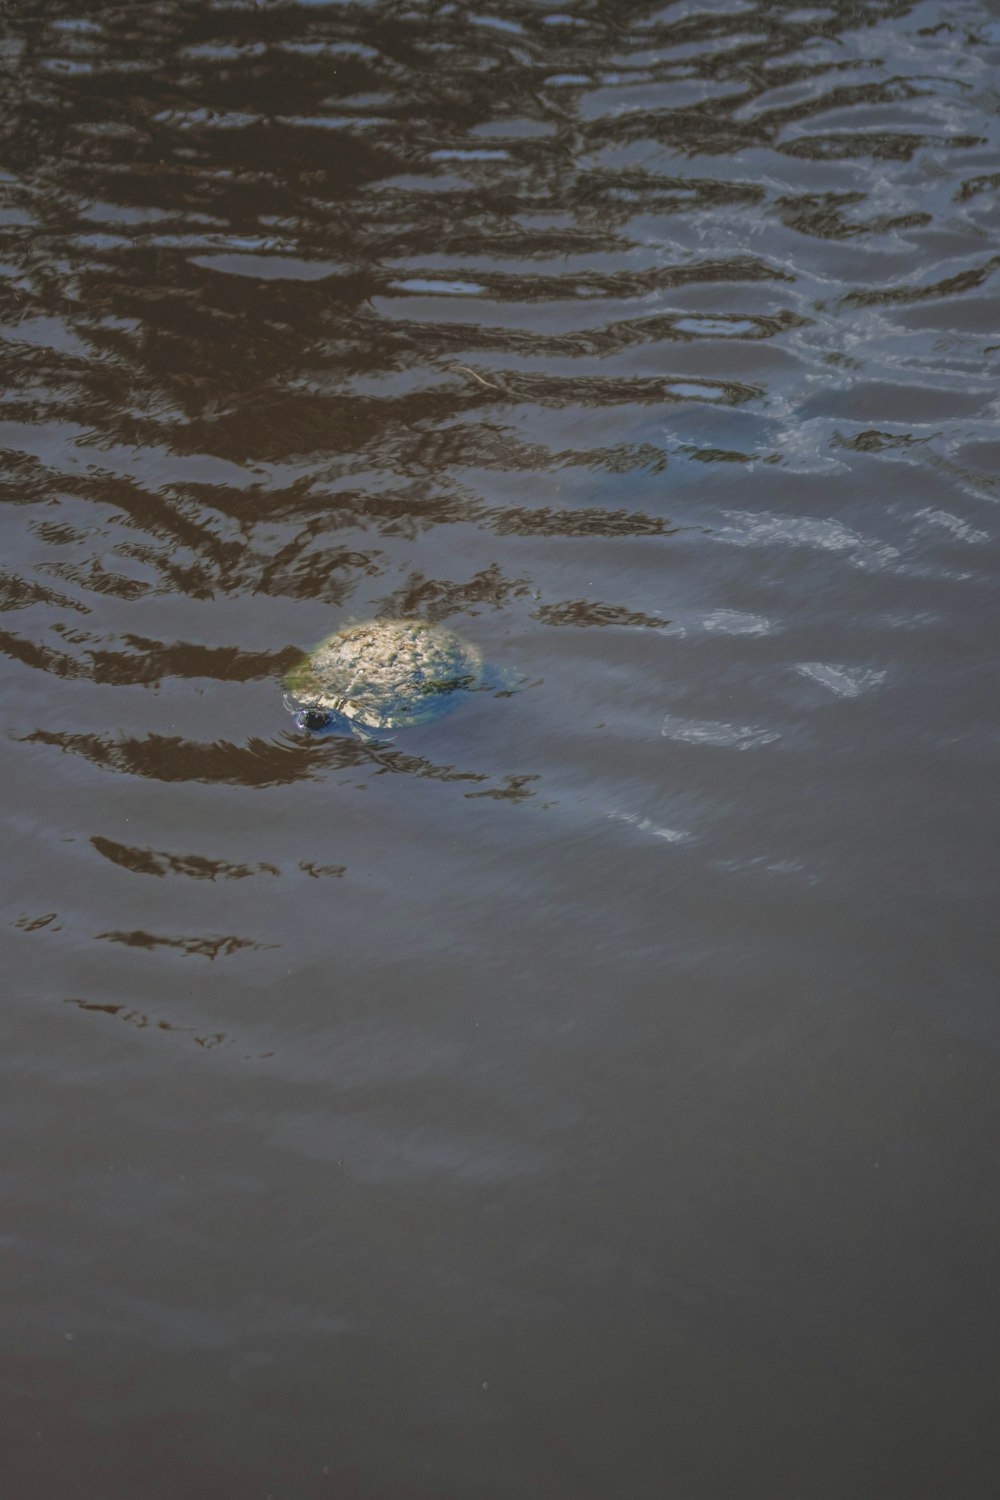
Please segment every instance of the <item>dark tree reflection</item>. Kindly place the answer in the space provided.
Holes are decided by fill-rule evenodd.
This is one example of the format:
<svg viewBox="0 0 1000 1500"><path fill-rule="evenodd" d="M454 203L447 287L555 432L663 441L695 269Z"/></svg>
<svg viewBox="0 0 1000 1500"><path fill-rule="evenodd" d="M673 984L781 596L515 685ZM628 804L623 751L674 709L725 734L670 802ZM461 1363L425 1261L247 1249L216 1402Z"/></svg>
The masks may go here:
<svg viewBox="0 0 1000 1500"><path fill-rule="evenodd" d="M11 7L6 16L0 134L7 174L0 188L1 421L61 434L45 461L11 445L0 481L2 498L31 508L38 553L0 579L0 606L46 625L2 634L8 659L58 677L126 687L174 678L280 679L293 648L203 643L119 620L167 595L202 602L250 598L444 618L485 608L527 611L536 581L500 556L512 540L673 536L662 489L639 508L602 495L566 499L558 475L661 475L668 465L667 415L679 402L752 409L766 394L758 380L713 372L710 357L681 377L670 366L676 352L784 342L809 326L790 261L741 231L713 237L706 224L767 224L808 237L855 241L925 223L919 211L872 207L865 183L827 192L775 190L761 177L757 152L821 161L899 161L924 145L961 149L968 132L826 128L826 114L907 108L929 85L886 69L859 77L836 51L842 28L874 28L907 8L894 0L808 12L754 3L727 12L677 12L648 0L607 4L565 19L507 0L483 16L436 3L105 5ZM267 783L306 776L336 753L328 747L205 745L80 734L65 742L94 760L171 776ZM984 262L918 288L851 288L848 305L917 301L980 286L995 264ZM472 531L460 565L417 563L405 544ZM679 460L750 462L754 450L710 440L672 448ZM534 476L530 494L496 493L494 476ZM564 624L568 604L543 600L536 621ZM969 178L967 197L989 189L991 176Z"/></svg>

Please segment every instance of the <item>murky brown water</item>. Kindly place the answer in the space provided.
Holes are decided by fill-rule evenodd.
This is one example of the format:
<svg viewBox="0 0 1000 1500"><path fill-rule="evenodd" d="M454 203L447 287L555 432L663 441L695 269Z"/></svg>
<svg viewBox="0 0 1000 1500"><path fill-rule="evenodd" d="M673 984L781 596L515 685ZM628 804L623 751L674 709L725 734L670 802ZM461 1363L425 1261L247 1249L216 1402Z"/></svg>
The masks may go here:
<svg viewBox="0 0 1000 1500"><path fill-rule="evenodd" d="M19 1500L600 1500L991 1500L997 1492L997 704L1000 19L981 3L531 5L44 2L6 7L0 113L3 778L8 810L2 1118L5 1270L0 1369L4 1492ZM343 622L379 613L449 621L525 687L381 743L300 734L281 706L281 677L300 650Z"/></svg>

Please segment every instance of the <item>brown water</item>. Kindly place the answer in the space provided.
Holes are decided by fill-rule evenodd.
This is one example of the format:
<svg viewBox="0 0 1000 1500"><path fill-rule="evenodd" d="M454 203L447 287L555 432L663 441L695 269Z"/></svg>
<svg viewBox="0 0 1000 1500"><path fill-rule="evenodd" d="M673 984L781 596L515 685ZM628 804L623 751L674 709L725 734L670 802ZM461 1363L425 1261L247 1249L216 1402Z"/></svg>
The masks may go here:
<svg viewBox="0 0 1000 1500"><path fill-rule="evenodd" d="M997 644L1000 639L996 276L1000 261L1000 13L977 3L691 4L450 4L44 3L6 6L1 97L3 781L7 796L3 1131L2 1490L18 1500L676 1500L992 1500L1000 1488L997 1336ZM381 613L449 621L524 688L376 743L299 733L281 705L281 677L301 649L349 620Z"/></svg>

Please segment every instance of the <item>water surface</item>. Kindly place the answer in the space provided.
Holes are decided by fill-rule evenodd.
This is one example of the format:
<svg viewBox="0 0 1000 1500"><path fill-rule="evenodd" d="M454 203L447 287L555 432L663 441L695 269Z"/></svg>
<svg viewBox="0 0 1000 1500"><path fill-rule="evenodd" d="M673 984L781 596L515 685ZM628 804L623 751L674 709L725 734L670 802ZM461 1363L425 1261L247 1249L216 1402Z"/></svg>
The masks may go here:
<svg viewBox="0 0 1000 1500"><path fill-rule="evenodd" d="M984 3L579 3L153 3L7 6L0 92L0 513L7 875L2 1107L5 1289L0 1380L6 1483L20 1500L314 1500L877 1500L996 1495L997 771L998 514L999 22ZM281 677L303 649L340 624L381 614L448 622L525 687L380 743L300 734L281 706Z"/></svg>

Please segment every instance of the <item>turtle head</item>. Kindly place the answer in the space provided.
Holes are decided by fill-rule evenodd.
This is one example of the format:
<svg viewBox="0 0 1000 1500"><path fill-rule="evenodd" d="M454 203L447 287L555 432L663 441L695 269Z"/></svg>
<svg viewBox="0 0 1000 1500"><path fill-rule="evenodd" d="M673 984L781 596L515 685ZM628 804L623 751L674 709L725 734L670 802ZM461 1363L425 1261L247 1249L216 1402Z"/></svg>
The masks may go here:
<svg viewBox="0 0 1000 1500"><path fill-rule="evenodd" d="M285 676L284 708L293 715L297 729L316 732L329 728L336 717L328 710L320 706L321 686L315 677L310 659L305 656Z"/></svg>
<svg viewBox="0 0 1000 1500"><path fill-rule="evenodd" d="M292 692L286 692L283 699L286 710L293 715L298 730L313 732L321 732L341 725L343 721L340 715L335 712Z"/></svg>
<svg viewBox="0 0 1000 1500"><path fill-rule="evenodd" d="M300 710L296 715L296 725L300 730L319 731L329 728L334 724L336 716L329 711L318 707L307 707Z"/></svg>

